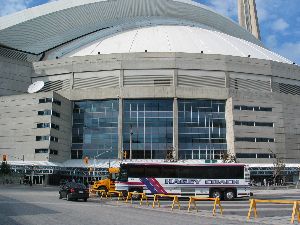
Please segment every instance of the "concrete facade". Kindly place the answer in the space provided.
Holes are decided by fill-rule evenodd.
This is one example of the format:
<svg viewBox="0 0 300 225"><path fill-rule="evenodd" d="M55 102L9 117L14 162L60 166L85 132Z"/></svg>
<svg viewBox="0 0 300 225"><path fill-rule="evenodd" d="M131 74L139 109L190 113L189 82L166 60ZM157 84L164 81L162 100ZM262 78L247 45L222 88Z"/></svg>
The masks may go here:
<svg viewBox="0 0 300 225"><path fill-rule="evenodd" d="M32 65L32 63L24 61L17 60L12 58L5 57L0 55L0 76L1 80L0 85L0 96L11 95L26 93L28 87L31 83Z"/></svg>
<svg viewBox="0 0 300 225"><path fill-rule="evenodd" d="M47 156L52 160L61 162L70 158L72 115L72 101L106 99L119 99L119 108L122 109L122 99L146 99L165 98L174 100L174 125L173 132L175 150L178 145L176 118L177 99L211 99L226 100L226 114L227 140L228 152L236 154L276 154L290 163L297 163L299 159L299 123L300 102L299 95L279 93L285 89L272 88L279 79L279 85L300 82L294 78L299 77L300 71L298 66L248 58L217 55L174 53L134 53L130 54L118 54L78 57L33 63L34 73L31 80L43 80L49 91L27 95L1 97L2 145L0 154L6 153L9 148L15 158L19 158L25 155L32 160L47 160ZM256 163L272 163L274 158L239 158L239 162ZM59 142L36 142L34 137L39 134L59 137ZM60 130L50 129L36 129L36 122L52 122L60 126ZM247 126L235 125L235 121L241 121L261 123L274 123L272 127ZM275 142L252 142L236 141L236 137L251 138L272 138ZM48 116L38 116L36 112L43 109L51 109L60 113L62 117ZM35 148L46 148L58 150L59 155L39 154L34 154ZM235 106L264 107L272 108L272 111L235 110ZM53 103L38 104L38 99L44 97L50 97L61 101L61 107ZM119 122L119 157L122 157L122 114L120 109ZM8 119L14 122L7 123ZM59 80L61 85L56 85ZM17 137L12 140L13 135ZM105 78L105 83L101 80ZM53 86L51 82L56 82Z"/></svg>
<svg viewBox="0 0 300 225"><path fill-rule="evenodd" d="M1 106L0 121L1 126L0 135L0 140L1 144L0 153L1 155L6 154L9 161L55 161L60 162L70 158L70 153L71 139L69 134L71 133L71 102L56 93L50 92L45 92L43 93L5 96L0 97ZM42 111L45 110L51 110L59 113L61 117L56 117L52 115L38 115L38 111ZM39 103L39 99L52 98L61 102L60 106L53 103ZM58 142L48 140L38 141L35 139L39 136L50 136L58 138ZM59 130L53 129L52 127L38 128L37 123L55 124L59 126ZM47 149L47 152L36 153L36 149ZM55 153L56 150L58 154Z"/></svg>

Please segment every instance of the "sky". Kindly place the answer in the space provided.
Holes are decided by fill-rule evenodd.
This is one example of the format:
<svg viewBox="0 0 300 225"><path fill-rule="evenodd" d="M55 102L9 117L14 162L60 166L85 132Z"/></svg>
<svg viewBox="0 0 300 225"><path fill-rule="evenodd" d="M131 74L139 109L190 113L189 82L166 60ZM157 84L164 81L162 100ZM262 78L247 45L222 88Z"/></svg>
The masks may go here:
<svg viewBox="0 0 300 225"><path fill-rule="evenodd" d="M256 0L258 14L261 33L262 41L267 48L289 59L299 65L300 65L300 8L299 6L300 0ZM8 15L21 10L57 0L0 0L0 16ZM208 6L223 15L228 17L237 22L237 16L238 12L237 7L237 0L193 0Z"/></svg>

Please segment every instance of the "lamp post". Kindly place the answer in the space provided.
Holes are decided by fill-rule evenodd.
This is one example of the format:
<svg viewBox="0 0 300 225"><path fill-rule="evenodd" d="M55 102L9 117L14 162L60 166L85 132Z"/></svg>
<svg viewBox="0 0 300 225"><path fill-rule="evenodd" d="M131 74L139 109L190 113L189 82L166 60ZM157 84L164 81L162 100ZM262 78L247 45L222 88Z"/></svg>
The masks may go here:
<svg viewBox="0 0 300 225"><path fill-rule="evenodd" d="M132 124L130 127L130 150L129 159L132 160L132 137L133 133L132 128Z"/></svg>
<svg viewBox="0 0 300 225"><path fill-rule="evenodd" d="M31 178L30 185L31 187L33 183L34 171L34 164L30 165L32 166L31 174Z"/></svg>
<svg viewBox="0 0 300 225"><path fill-rule="evenodd" d="M94 172L95 170L95 169L96 165L95 167L96 158L106 153L110 152L111 154L112 150L112 146L111 145L110 149L103 152L95 156L94 157ZM111 156L109 153L109 161L108 166L110 169L110 160Z"/></svg>

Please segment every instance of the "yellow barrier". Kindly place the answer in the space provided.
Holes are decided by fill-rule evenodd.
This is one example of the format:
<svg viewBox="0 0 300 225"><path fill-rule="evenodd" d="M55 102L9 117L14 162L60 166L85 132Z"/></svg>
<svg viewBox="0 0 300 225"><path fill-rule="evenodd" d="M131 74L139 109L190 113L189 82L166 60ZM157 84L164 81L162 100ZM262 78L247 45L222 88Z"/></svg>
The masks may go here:
<svg viewBox="0 0 300 225"><path fill-rule="evenodd" d="M168 198L173 198L172 205L172 211L176 202L178 205L178 209L180 209L180 204L178 198L179 197L175 195L159 194L154 194L154 197L152 207L153 209L155 206L156 201L158 203L158 207L160 207L160 205L159 198L157 197Z"/></svg>
<svg viewBox="0 0 300 225"><path fill-rule="evenodd" d="M107 198L108 194L112 200L112 196L114 195L117 195L118 197L118 201L119 201L121 197L124 201L124 197L122 192L118 191L110 191L106 192L106 198Z"/></svg>
<svg viewBox="0 0 300 225"><path fill-rule="evenodd" d="M106 191L104 190L93 189L89 189L89 193L92 194L98 195L96 194L99 193L99 196L102 198L105 193L106 195Z"/></svg>
<svg viewBox="0 0 300 225"><path fill-rule="evenodd" d="M219 206L221 215L223 215L223 209L221 205L220 198L204 198L191 196L189 202L188 207L188 211L190 211L191 204L193 203L194 204L194 208L195 210L196 208L198 213L198 207L197 209L196 203L196 201L205 201L209 200L210 201L214 201L213 212L213 216L215 216L216 212L216 208L217 204Z"/></svg>
<svg viewBox="0 0 300 225"><path fill-rule="evenodd" d="M287 200L268 200L254 199L250 199L250 204L247 218L250 219L251 213L251 212L253 209L254 217L257 218L257 214L256 203L266 203L283 204L289 204L293 205L293 209L291 217L291 223L294 223L295 216L297 215L298 223L300 222L299 204L299 201Z"/></svg>
<svg viewBox="0 0 300 225"><path fill-rule="evenodd" d="M130 198L131 202L132 205L132 198L134 195L138 195L141 196L140 203L141 206L144 199L146 200L146 204L149 206L148 198L147 197L145 193L132 192L128 192L128 194L126 200L126 204Z"/></svg>
<svg viewBox="0 0 300 225"><path fill-rule="evenodd" d="M123 193L118 191L107 191L103 190L91 189L90 191L91 193L96 192L94 193L99 193L100 199L101 199L105 196L107 199L109 195L110 197L111 199L113 195L117 195L118 197L118 202L120 199L121 198L125 199L124 198Z"/></svg>

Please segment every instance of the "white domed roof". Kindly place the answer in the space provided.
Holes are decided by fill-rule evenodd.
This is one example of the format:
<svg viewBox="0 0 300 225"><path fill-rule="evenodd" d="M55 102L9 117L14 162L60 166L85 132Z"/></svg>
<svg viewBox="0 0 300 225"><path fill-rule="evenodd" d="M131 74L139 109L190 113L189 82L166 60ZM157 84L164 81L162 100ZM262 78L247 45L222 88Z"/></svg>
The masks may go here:
<svg viewBox="0 0 300 225"><path fill-rule="evenodd" d="M290 61L275 53L250 42L215 31L197 27L183 26L154 26L152 27L145 27L119 33L110 36L86 45L81 48L74 51L64 56L66 57L91 55L102 54L120 53L143 52L171 52L200 53L203 51L204 54L216 54L248 57L262 59L277 61L287 63L291 63Z"/></svg>

